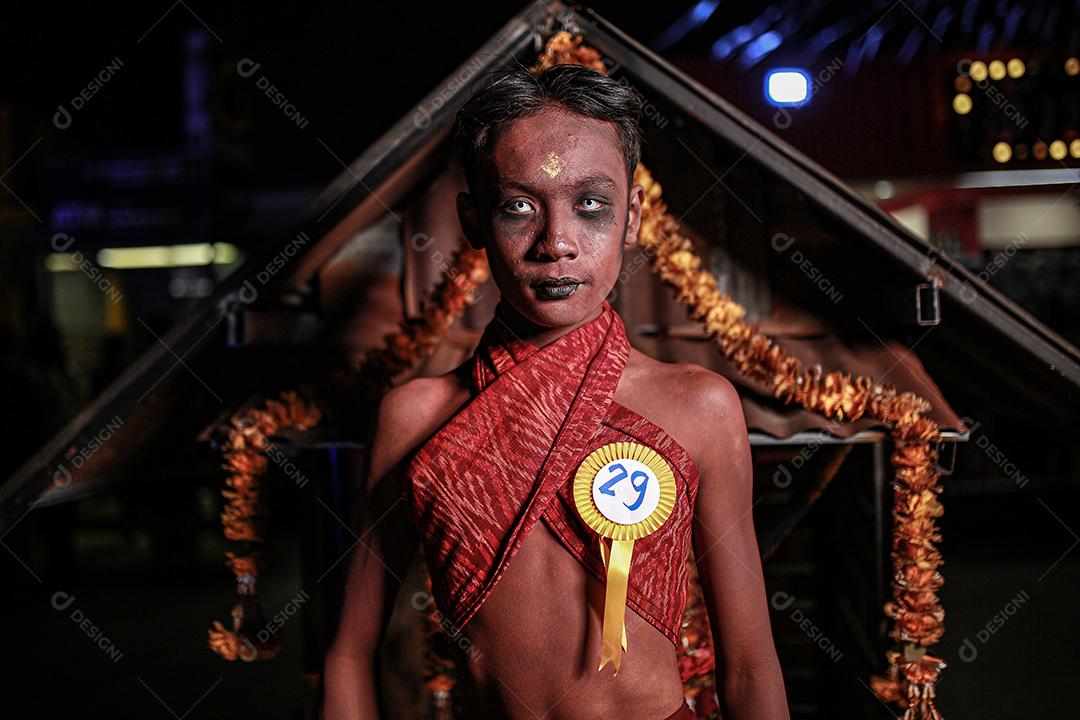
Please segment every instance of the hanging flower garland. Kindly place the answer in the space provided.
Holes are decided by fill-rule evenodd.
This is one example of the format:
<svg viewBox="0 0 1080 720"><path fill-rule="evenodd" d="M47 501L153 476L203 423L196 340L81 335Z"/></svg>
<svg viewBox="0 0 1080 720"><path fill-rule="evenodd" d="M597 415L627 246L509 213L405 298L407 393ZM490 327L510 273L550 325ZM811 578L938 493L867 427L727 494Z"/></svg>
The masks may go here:
<svg viewBox="0 0 1080 720"><path fill-rule="evenodd" d="M241 411L232 416L221 448L224 461L222 467L230 473L222 494L228 500L221 515L225 538L243 544L241 552L226 552L226 563L236 576L238 599L231 612L231 630L215 619L209 631L208 647L229 661L272 659L281 647L277 628L267 631L258 601L255 581L266 565L262 517L265 509L260 502L260 479L268 468L267 450L272 436L284 429L308 430L319 424L325 411L359 395L370 400L387 387L396 375L417 365L423 358L428 357L467 304L475 301L475 291L489 276L484 252L465 246L456 253L445 277L422 307L420 317L405 321L398 332L386 335L386 345L367 354L356 369L336 373L324 386L282 392L277 399L267 399L262 407Z"/></svg>
<svg viewBox="0 0 1080 720"><path fill-rule="evenodd" d="M226 552L227 564L236 576L238 599L231 612L232 630L227 629L216 619L209 633L209 646L227 660L243 659L248 661L273 658L281 647L276 634L269 636L261 631L264 621L257 597L256 579L266 564L261 516L264 510L260 502L260 488L259 477L265 473L268 463L265 453L271 436L282 428L291 427L307 429L320 420L319 408L295 391L281 393L280 399L267 400L264 407L236 414L230 420L231 427L222 449L224 460L223 467L231 473L222 492L228 501L221 515L225 538L243 544L243 553Z"/></svg>
<svg viewBox="0 0 1080 720"><path fill-rule="evenodd" d="M874 676L871 682L877 696L905 708L904 720L937 720L941 717L933 702L935 683L946 663L926 651L942 637L944 613L937 594L943 582L939 569L944 561L934 544L941 539L935 520L943 514L937 461L940 427L926 415L931 409L930 402L911 392L898 393L893 385L838 371L823 373L820 364L804 370L800 361L742 319L746 309L718 290L717 280L694 252L692 241L680 233L679 222L665 210L661 187L642 164L637 165L634 180L646 190L638 240L660 280L675 289L677 301L687 305L689 318L701 323L742 375L753 379L785 402L836 420L850 422L867 415L890 426L894 449L891 459L895 469L892 556L894 575L892 583L893 597L883 610L895 623L889 635L897 644L886 653L888 667L884 677ZM533 72L561 63L579 63L606 73L599 52L582 44L581 36L562 31L551 37Z"/></svg>
<svg viewBox="0 0 1080 720"><path fill-rule="evenodd" d="M804 370L800 361L742 319L746 310L718 290L715 276L705 269L690 240L679 233L679 226L660 199L661 189L641 164L635 172L635 182L644 186L646 198L638 241L662 281L676 289L676 299L689 306L688 316L701 323L739 372L771 390L775 397L835 420L850 422L868 415L890 426L895 449L891 458L895 469L892 556L894 572L893 599L885 605L885 614L895 621L889 636L899 644L885 653L889 666L885 676L872 678L872 687L881 698L906 708L903 720L935 720L941 717L934 705L934 685L945 663L925 650L941 639L944 614L937 593L944 581L938 569L943 561L934 544L942 539L934 521L944 513L938 497L941 491L936 463L940 429L926 414L931 410L930 402L911 392L898 393L893 385L836 371L823 374L820 364Z"/></svg>
<svg viewBox="0 0 1080 720"><path fill-rule="evenodd" d="M940 640L944 613L939 601L941 555L933 544L941 540L935 521L942 514L936 445L940 440L940 429L927 415L931 404L912 392L898 393L892 385L835 371L823 374L820 364L804 370L800 362L742 319L746 310L718 290L715 277L708 272L662 201L660 186L640 164L634 178L647 191L639 239L661 281L676 289L676 298L688 306L689 317L700 322L740 372L770 389L777 398L840 421L855 421L866 414L889 425L895 449L891 458L896 470L892 555L894 571L893 597L884 610L895 623L890 635L898 644L885 654L889 665L885 676L872 678L873 689L880 697L906 708L904 720L935 720L941 717L934 705L934 685L945 663L925 650ZM356 371L336 378L335 386L361 381L365 392L375 392L431 352L488 272L481 252L462 251L419 320L405 323L400 332L387 336L387 346L370 354ZM249 426L235 418L227 447L238 448L235 459L227 455L226 469L238 468L225 492L231 503L222 516L229 538L261 544L256 521L259 512L257 480L266 468L264 452L267 438L290 421L301 427L318 422L318 409L295 394L282 394L281 407L271 406ZM251 643L248 600L254 599L255 578L266 561L255 551L242 555L228 554L228 563L237 576L241 602L234 607L231 633L215 620L209 645L229 660L243 655L243 646L257 658L274 656L276 637L261 645ZM605 72L599 53L581 44L581 38L562 31L552 38L533 71L559 63L579 63ZM712 657L696 654L708 641L699 630L685 639L680 661L685 681L712 668ZM433 674L428 686L446 693L453 682L443 662ZM700 627L701 616L690 608L689 618ZM261 418L264 427L252 433Z"/></svg>
<svg viewBox="0 0 1080 720"><path fill-rule="evenodd" d="M456 710L453 689L457 680L457 669L448 646L449 640L443 629L442 616L436 612L428 612L423 616L426 629L425 666L425 686L431 694L431 709L430 720L454 720ZM423 574L427 597L432 597L432 581L425 564Z"/></svg>
<svg viewBox="0 0 1080 720"><path fill-rule="evenodd" d="M690 557L686 562L688 574L688 594L680 630L680 644L677 648L677 660L685 698L698 718L713 718L717 711L715 687L715 659L712 642L712 634L696 563Z"/></svg>

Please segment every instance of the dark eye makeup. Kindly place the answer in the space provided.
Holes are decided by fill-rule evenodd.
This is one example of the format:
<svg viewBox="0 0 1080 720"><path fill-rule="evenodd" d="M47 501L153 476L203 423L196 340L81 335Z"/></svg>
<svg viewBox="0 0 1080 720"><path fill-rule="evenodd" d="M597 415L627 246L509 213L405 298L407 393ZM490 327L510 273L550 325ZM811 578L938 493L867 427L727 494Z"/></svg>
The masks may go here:
<svg viewBox="0 0 1080 720"><path fill-rule="evenodd" d="M597 219L609 217L611 215L610 204L600 198L592 197L584 197L577 205L577 214L582 217L588 219Z"/></svg>
<svg viewBox="0 0 1080 720"><path fill-rule="evenodd" d="M605 198L587 196L580 199L575 206L575 211L578 216L587 219L598 219L611 217L611 205ZM536 211L533 201L523 198L513 198L502 203L498 208L500 215L509 219L522 219L530 216Z"/></svg>

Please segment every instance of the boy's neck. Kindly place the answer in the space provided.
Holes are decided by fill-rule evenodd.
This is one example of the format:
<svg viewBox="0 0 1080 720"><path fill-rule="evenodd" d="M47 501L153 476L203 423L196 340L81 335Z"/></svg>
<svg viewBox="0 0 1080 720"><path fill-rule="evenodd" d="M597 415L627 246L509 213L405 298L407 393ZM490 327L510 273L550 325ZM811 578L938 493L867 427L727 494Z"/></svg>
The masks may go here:
<svg viewBox="0 0 1080 720"><path fill-rule="evenodd" d="M496 307L496 315L517 339L526 341L538 347L544 347L577 328L594 320L603 312L603 305L598 306L596 312L577 323L572 325L555 327L546 327L538 325L524 317L508 302L501 298Z"/></svg>

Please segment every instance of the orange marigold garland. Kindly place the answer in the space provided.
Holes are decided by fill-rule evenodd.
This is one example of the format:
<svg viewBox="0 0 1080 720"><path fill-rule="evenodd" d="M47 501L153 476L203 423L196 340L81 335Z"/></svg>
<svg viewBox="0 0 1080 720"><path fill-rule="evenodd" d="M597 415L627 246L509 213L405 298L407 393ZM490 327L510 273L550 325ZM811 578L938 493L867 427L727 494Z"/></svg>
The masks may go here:
<svg viewBox="0 0 1080 720"><path fill-rule="evenodd" d="M677 660L686 701L698 717L707 718L714 717L717 711L715 687L715 659L710 624L695 560L687 558L686 565L688 572L688 595L681 626L681 642L677 649Z"/></svg>
<svg viewBox="0 0 1080 720"><path fill-rule="evenodd" d="M219 621L213 621L213 628L208 630L210 648L228 660L242 659L247 661L273 658L281 647L276 633L261 632L264 622L257 596L256 579L266 565L258 478L265 472L267 465L265 454L271 436L283 427L310 428L320 420L320 411L310 400L291 390L281 394L280 399L267 400L264 408L239 413L230 420L231 427L223 447L224 469L231 471L222 494L228 501L221 515L226 538L244 544L243 553L226 552L227 564L236 576L238 599L231 612L233 626L229 630Z"/></svg>
<svg viewBox="0 0 1080 720"><path fill-rule="evenodd" d="M581 36L572 34L567 31L560 31L551 36L546 43L544 51L538 58L536 62L529 70L532 74L538 74L556 65L567 64L582 65L606 74L607 68L603 62L602 55L592 47L583 44Z"/></svg>
<svg viewBox="0 0 1080 720"><path fill-rule="evenodd" d="M447 646L449 640L443 629L443 616L437 610L423 614L426 628L425 677L425 686L431 694L432 703L430 720L453 720L456 711L453 689L457 680L457 673L455 663ZM432 598L431 576L424 571L425 593Z"/></svg>
<svg viewBox="0 0 1080 720"><path fill-rule="evenodd" d="M889 635L897 644L886 653L888 667L885 676L872 678L872 688L881 697L906 709L903 720L937 720L941 717L933 702L935 683L946 663L925 650L942 636L944 614L937 593L943 582L939 569L944 561L933 543L941 540L935 521L944 512L938 497L941 491L936 463L941 429L926 415L932 407L927 400L911 392L898 393L893 385L838 371L824 373L819 364L805 370L800 361L743 320L746 309L719 291L716 277L704 267L690 240L679 232L679 222L665 210L661 187L641 163L635 170L635 181L646 190L638 241L662 282L676 289L676 298L688 306L688 315L703 325L738 371L769 389L777 398L839 421L855 421L866 414L890 426L894 449L892 460L894 467L893 599L883 609L895 623ZM554 35L532 71L536 72L559 63L583 64L605 72L598 52L582 44L582 37L563 31Z"/></svg>
<svg viewBox="0 0 1080 720"><path fill-rule="evenodd" d="M746 310L718 290L716 278L706 269L661 199L661 188L641 164L635 171L635 182L644 186L646 198L638 241L663 282L675 288L677 300L689 306L688 315L701 323L740 372L770 389L777 398L839 421L855 421L866 414L890 426L895 449L891 458L895 468L892 555L894 571L893 598L884 608L895 624L889 635L898 643L885 654L889 665L885 676L871 678L876 694L905 708L904 720L935 720L941 717L934 705L934 685L945 663L925 650L942 637L944 613L937 594L943 579L938 569L943 561L934 543L941 540L935 521L942 513L936 444L940 442L940 427L927 416L931 403L911 392L898 393L893 385L837 371L823 373L820 364L809 368L742 319Z"/></svg>
<svg viewBox="0 0 1080 720"><path fill-rule="evenodd" d="M640 164L634 177L647 191L639 240L660 280L676 289L676 299L689 306L688 316L701 323L738 370L771 390L775 397L841 421L853 421L867 414L889 425L895 448L892 458L896 471L894 486L893 597L884 610L895 623L890 635L898 644L886 653L889 666L885 676L871 679L876 694L905 708L904 720L935 720L941 717L934 706L934 685L945 663L925 650L940 639L944 614L937 595L943 580L938 570L943 561L933 543L941 540L934 520L942 514L936 445L940 440L939 426L926 416L930 403L911 392L898 393L892 385L836 371L824 374L819 364L805 370L799 361L742 319L746 310L718 290L716 278L706 269L662 201L660 186ZM395 374L413 365L430 352L465 304L462 291L488 272L481 259L464 250L426 308L422 319L404 324L401 331L388 337L387 347L371 353L357 371L368 390L384 387ZM238 539L260 540L254 521L258 508L257 476L266 466L250 456L235 461L250 472L239 474L229 498L237 504L222 517ZM533 71L561 63L586 64L604 72L599 53L581 44L581 37L562 32L554 35ZM713 659L692 652L704 644L698 630L685 640L681 663L687 682ZM241 589L253 589L260 556L229 557ZM228 633L215 621L218 632L211 631L211 647L232 659L236 657L239 633ZM430 683L447 692L452 681L438 670ZM238 617L234 607L234 630L242 625L243 613Z"/></svg>
<svg viewBox="0 0 1080 720"><path fill-rule="evenodd" d="M403 371L413 369L424 358L430 356L457 318L461 316L466 306L475 302L477 288L490 278L485 251L475 249L462 242L443 279L428 298L423 301L419 317L405 321L399 331L386 336L386 345L366 354L358 367L351 371L339 374L334 383L336 389L348 392L352 386L359 384L360 391L368 398L377 396Z"/></svg>
<svg viewBox="0 0 1080 720"><path fill-rule="evenodd" d="M431 353L467 304L475 302L477 287L489 278L485 253L464 245L455 255L445 277L422 307L421 317L404 322L398 332L386 335L386 346L367 354L356 369L336 373L324 387L285 391L258 407L233 414L222 446L223 468L230 472L222 495L228 500L221 515L225 538L243 544L241 553L226 552L226 562L236 577L239 600L231 610L231 629L215 619L209 631L208 647L229 661L272 659L281 647L277 626L272 632L266 632L256 590L256 578L266 566L259 479L269 467L266 452L272 436L286 428L308 430L317 425L334 399L351 396L357 390L371 398L386 387L395 375L414 367Z"/></svg>

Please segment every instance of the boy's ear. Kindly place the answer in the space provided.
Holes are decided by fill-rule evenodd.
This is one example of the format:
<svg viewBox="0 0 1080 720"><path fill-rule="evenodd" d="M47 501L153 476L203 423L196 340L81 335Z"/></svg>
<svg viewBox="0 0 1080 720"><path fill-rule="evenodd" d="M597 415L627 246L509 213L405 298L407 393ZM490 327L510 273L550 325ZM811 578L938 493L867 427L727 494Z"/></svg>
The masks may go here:
<svg viewBox="0 0 1080 720"><path fill-rule="evenodd" d="M479 229L477 219L478 213L472 196L467 192L462 191L458 193L456 200L458 217L463 232L470 245L475 249L483 249L484 245Z"/></svg>
<svg viewBox="0 0 1080 720"><path fill-rule="evenodd" d="M642 185L634 185L630 191L628 207L627 228L624 238L624 245L628 248L638 243L638 236L642 215L642 208L644 200L644 193Z"/></svg>

